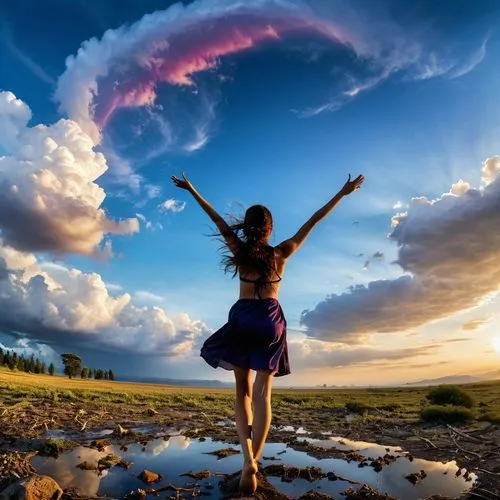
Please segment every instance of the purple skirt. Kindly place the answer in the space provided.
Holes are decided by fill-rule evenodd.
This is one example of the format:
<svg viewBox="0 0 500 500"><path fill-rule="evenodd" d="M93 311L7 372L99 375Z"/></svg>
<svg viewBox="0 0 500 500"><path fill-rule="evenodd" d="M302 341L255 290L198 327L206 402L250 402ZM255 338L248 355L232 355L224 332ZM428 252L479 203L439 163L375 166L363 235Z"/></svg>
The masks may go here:
<svg viewBox="0 0 500 500"><path fill-rule="evenodd" d="M266 299L240 299L230 308L228 322L206 340L201 348L201 355L209 365L215 368L221 367L231 371L235 367L264 371L275 371L275 376L282 376L290 374L290 370L286 337L286 321L281 307L277 299L268 298Z"/></svg>

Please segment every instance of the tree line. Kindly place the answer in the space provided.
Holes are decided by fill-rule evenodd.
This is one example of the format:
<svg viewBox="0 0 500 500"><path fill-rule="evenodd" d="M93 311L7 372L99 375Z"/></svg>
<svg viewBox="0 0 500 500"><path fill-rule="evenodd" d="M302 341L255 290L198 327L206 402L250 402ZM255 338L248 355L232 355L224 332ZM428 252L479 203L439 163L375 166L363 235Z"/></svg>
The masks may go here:
<svg viewBox="0 0 500 500"><path fill-rule="evenodd" d="M15 352L4 351L0 348L0 366L5 366L12 370L16 369L28 373L44 374L48 372L49 374L53 375L55 371L54 363L49 364L48 371L45 363L38 358L35 358L34 355L28 358L18 354Z"/></svg>
<svg viewBox="0 0 500 500"><path fill-rule="evenodd" d="M79 376L83 379L88 379L93 378L97 380L115 380L114 372L111 370L93 369L82 366L82 359L77 354L71 353L66 353L61 355L62 360L64 367L64 372L70 379Z"/></svg>
<svg viewBox="0 0 500 500"><path fill-rule="evenodd" d="M16 369L27 373L44 374L54 375L56 372L55 367L52 361L47 368L46 363L33 355L26 357L18 354L14 351L3 351L0 347L0 366L5 366L12 370ZM107 380L114 381L115 376L112 370L95 369L87 367L83 367L81 358L75 354L66 353L61 355L62 360L64 367L63 373L70 378L79 376L83 379Z"/></svg>

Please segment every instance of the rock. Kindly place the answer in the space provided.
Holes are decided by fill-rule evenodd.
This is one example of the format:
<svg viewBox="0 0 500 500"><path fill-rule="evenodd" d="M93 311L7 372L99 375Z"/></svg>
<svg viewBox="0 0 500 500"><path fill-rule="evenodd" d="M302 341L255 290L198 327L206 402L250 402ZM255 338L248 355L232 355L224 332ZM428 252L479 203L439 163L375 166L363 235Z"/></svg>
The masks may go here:
<svg viewBox="0 0 500 500"><path fill-rule="evenodd" d="M139 488L136 490L130 491L129 493L125 495L124 499L131 500L141 500L145 499L147 495L145 490Z"/></svg>
<svg viewBox="0 0 500 500"><path fill-rule="evenodd" d="M127 470L131 467L133 463L132 461L127 461L122 459L115 465L117 466Z"/></svg>
<svg viewBox="0 0 500 500"><path fill-rule="evenodd" d="M57 457L65 451L68 451L78 446L79 444L75 442L70 440L58 439L50 438L52 439L43 440L40 442L37 448L39 455L44 456L48 456Z"/></svg>
<svg viewBox="0 0 500 500"><path fill-rule="evenodd" d="M99 439L93 440L90 445L90 447L96 448L98 451L102 451L111 444L109 440L101 438Z"/></svg>
<svg viewBox="0 0 500 500"><path fill-rule="evenodd" d="M198 480L204 479L210 477L211 473L208 469L207 469L200 472L193 472L191 471L187 473L181 474L181 478L183 476L191 477L190 478Z"/></svg>
<svg viewBox="0 0 500 500"><path fill-rule="evenodd" d="M340 494L345 495L345 500L363 500L367 499L372 500L397 500L397 499L385 493L380 493L374 490L368 485L364 484L360 489L356 490L350 487Z"/></svg>
<svg viewBox="0 0 500 500"><path fill-rule="evenodd" d="M84 461L77 465L76 466L76 467L82 470L98 470L98 468L97 464L88 462L89 461Z"/></svg>
<svg viewBox="0 0 500 500"><path fill-rule="evenodd" d="M302 468L280 464L272 464L265 467L263 471L266 475L282 477L281 478L283 482L292 482L298 478L308 480L306 481L312 482L326 477L326 474L318 467L311 466Z"/></svg>
<svg viewBox="0 0 500 500"><path fill-rule="evenodd" d="M69 487L64 489L63 493L62 500L117 500L111 497L105 496L89 496L84 493L77 487Z"/></svg>
<svg viewBox="0 0 500 500"><path fill-rule="evenodd" d="M404 477L408 480L408 481L414 485L418 482L422 481L426 476L427 478L427 474L424 470L420 470L420 471L409 474Z"/></svg>
<svg viewBox="0 0 500 500"><path fill-rule="evenodd" d="M43 476L33 475L29 477L20 479L11 484L0 493L0 500L57 500L61 499L63 492L55 480L48 476Z"/></svg>
<svg viewBox="0 0 500 500"><path fill-rule="evenodd" d="M118 464L121 460L118 456L112 453L110 453L106 455L106 456L99 459L98 464L99 469L109 469L114 466Z"/></svg>
<svg viewBox="0 0 500 500"><path fill-rule="evenodd" d="M311 491L313 490L309 491L305 494L299 497L298 500L333 500L333 497L322 492L316 491Z"/></svg>
<svg viewBox="0 0 500 500"><path fill-rule="evenodd" d="M154 472L144 469L139 475L138 477L144 482L149 484L161 480L161 476L158 474Z"/></svg>
<svg viewBox="0 0 500 500"><path fill-rule="evenodd" d="M210 452L205 453L207 454L214 455L219 459L225 458L225 457L237 454L241 453L240 452L239 450L231 448L224 448L226 449L221 449Z"/></svg>
<svg viewBox="0 0 500 500"><path fill-rule="evenodd" d="M289 500L290 497L278 491L267 481L263 475L259 472L257 475L258 485L257 490L252 497L245 497L254 500ZM238 473L227 475L219 484L225 498L230 499L235 498L239 498L242 500L242 496L239 492L239 481L242 473Z"/></svg>
<svg viewBox="0 0 500 500"><path fill-rule="evenodd" d="M147 414L150 416L154 416L159 414L160 413L156 410L152 408L148 408L147 410Z"/></svg>

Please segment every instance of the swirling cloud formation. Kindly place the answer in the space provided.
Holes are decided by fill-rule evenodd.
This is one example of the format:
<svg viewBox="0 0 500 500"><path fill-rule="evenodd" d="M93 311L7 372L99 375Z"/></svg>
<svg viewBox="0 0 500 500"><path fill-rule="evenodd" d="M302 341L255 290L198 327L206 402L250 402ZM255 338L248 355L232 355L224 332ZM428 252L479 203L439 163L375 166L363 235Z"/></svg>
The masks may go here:
<svg viewBox="0 0 500 500"><path fill-rule="evenodd" d="M371 9L369 17L357 7L342 1L334 2L287 0L198 0L185 6L180 3L145 16L133 24L106 31L101 39L94 38L84 42L76 55L67 58L66 70L59 80L56 94L61 110L78 123L98 143L102 137L102 130L116 111L125 108L154 108L161 85L195 88L195 75L215 69L222 58L268 43L273 43L292 36L314 36L333 46L343 47L353 55L357 64L364 64L366 70L362 79L349 74L338 77L344 80L344 88L327 103L302 111L302 117L337 108L402 69L407 69L409 79L425 79L446 74L461 75L477 65L485 54L477 56L464 68L449 56L450 47L446 47L446 57L440 53L440 44L429 48L424 31L396 25L382 8ZM200 96L197 111L203 115L194 126L192 141L184 150L191 151L207 143L208 123L214 118L213 102ZM163 136L171 141L175 135L172 124L161 119L161 113L155 113L154 119ZM464 60L463 49L460 60Z"/></svg>

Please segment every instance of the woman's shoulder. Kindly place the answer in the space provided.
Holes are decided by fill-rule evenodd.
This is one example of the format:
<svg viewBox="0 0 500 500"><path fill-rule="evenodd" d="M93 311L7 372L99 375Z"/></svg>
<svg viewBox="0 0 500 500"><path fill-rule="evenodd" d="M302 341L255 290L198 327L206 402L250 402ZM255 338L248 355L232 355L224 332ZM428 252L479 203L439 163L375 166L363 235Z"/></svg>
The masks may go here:
<svg viewBox="0 0 500 500"><path fill-rule="evenodd" d="M273 252L276 257L283 257L283 249L281 245L271 246Z"/></svg>

